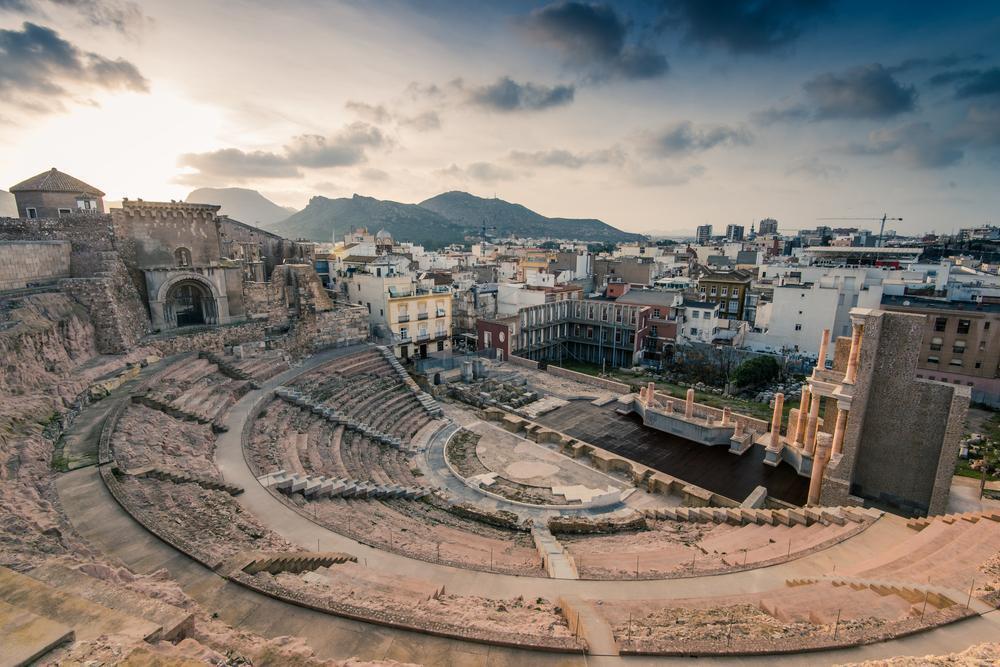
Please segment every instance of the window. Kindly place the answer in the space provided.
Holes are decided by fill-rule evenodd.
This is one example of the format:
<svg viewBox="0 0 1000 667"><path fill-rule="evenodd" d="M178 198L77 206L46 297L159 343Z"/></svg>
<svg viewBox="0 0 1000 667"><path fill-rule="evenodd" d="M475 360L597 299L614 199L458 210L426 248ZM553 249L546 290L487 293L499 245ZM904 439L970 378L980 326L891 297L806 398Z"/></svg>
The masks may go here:
<svg viewBox="0 0 1000 667"><path fill-rule="evenodd" d="M983 328L985 330L989 330L990 328L990 324L992 324L988 321L986 321L985 323L984 321Z"/></svg>
<svg viewBox="0 0 1000 667"><path fill-rule="evenodd" d="M657 326L653 325L650 330L650 335L654 338L658 337L658 333Z"/></svg>
<svg viewBox="0 0 1000 667"><path fill-rule="evenodd" d="M939 317L935 319L934 331L939 332L943 332L946 330L947 322L947 318Z"/></svg>
<svg viewBox="0 0 1000 667"><path fill-rule="evenodd" d="M694 319L698 319L700 316L700 311L695 310L693 311L692 312L692 318Z"/></svg>
<svg viewBox="0 0 1000 667"><path fill-rule="evenodd" d="M712 311L704 311L703 317L706 319L708 319L711 317L712 313Z"/></svg>
<svg viewBox="0 0 1000 667"><path fill-rule="evenodd" d="M930 350L935 351L939 351L942 349L943 339L940 337L935 337L931 339Z"/></svg>
<svg viewBox="0 0 1000 667"><path fill-rule="evenodd" d="M734 299L732 299L729 303L729 310L732 312L737 312L739 308L739 304L738 300Z"/></svg>
<svg viewBox="0 0 1000 667"><path fill-rule="evenodd" d="M655 308L657 309L654 309L653 314L654 318L659 319L661 319L661 312L659 308Z"/></svg>
<svg viewBox="0 0 1000 667"><path fill-rule="evenodd" d="M953 345L953 353L959 355L964 354L965 349L966 345L965 341L955 341Z"/></svg>
<svg viewBox="0 0 1000 667"><path fill-rule="evenodd" d="M438 342L437 340L437 351L443 351L444 349L444 342L443 340L439 340Z"/></svg>
<svg viewBox="0 0 1000 667"><path fill-rule="evenodd" d="M728 296L728 288L726 287L722 287L721 290L721 296Z"/></svg>
<svg viewBox="0 0 1000 667"><path fill-rule="evenodd" d="M928 356L927 359L927 363L932 364L938 364L939 362L939 357L935 356Z"/></svg>
<svg viewBox="0 0 1000 667"><path fill-rule="evenodd" d="M58 208L58 213L59 217L71 215L71 210L67 208L60 208L59 210Z"/></svg>
<svg viewBox="0 0 1000 667"><path fill-rule="evenodd" d="M689 330L691 335L696 336L698 335L698 329L696 328L690 328Z"/></svg>
<svg viewBox="0 0 1000 667"><path fill-rule="evenodd" d="M408 328L403 326L400 330L400 336L401 340L408 340L409 338Z"/></svg>
<svg viewBox="0 0 1000 667"><path fill-rule="evenodd" d="M965 334L969 333L971 321L966 319L961 319L958 321L957 334Z"/></svg>
<svg viewBox="0 0 1000 667"><path fill-rule="evenodd" d="M36 219L37 217L37 212L36 208L32 207L27 207L26 210L27 217L30 219Z"/></svg>
<svg viewBox="0 0 1000 667"><path fill-rule="evenodd" d="M592 339L593 337L593 327L587 327L587 330L586 335L587 339Z"/></svg>
<svg viewBox="0 0 1000 667"><path fill-rule="evenodd" d="M960 367L964 364L961 358L952 358L949 363L950 366Z"/></svg>
<svg viewBox="0 0 1000 667"><path fill-rule="evenodd" d="M795 332L796 331L801 331L802 329L802 325L798 323L794 325Z"/></svg>
<svg viewBox="0 0 1000 667"><path fill-rule="evenodd" d="M986 345L986 341L982 340L980 342L979 340L979 345L978 349L981 351L985 351Z"/></svg>
<svg viewBox="0 0 1000 667"><path fill-rule="evenodd" d="M975 367L976 369L980 369L982 366L982 362L980 361L976 361L975 363Z"/></svg>
<svg viewBox="0 0 1000 667"><path fill-rule="evenodd" d="M710 289L710 294L713 296L717 295L717 288L716 286L712 286Z"/></svg>

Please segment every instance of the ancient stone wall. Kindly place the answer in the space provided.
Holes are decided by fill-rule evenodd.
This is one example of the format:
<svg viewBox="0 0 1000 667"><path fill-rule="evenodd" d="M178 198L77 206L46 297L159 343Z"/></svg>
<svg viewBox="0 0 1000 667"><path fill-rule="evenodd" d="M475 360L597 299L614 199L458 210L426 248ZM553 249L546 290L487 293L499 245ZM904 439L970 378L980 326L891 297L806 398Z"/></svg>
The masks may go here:
<svg viewBox="0 0 1000 667"><path fill-rule="evenodd" d="M37 262L50 260L48 252L37 253L38 249L56 242L68 242L70 248L68 278L59 285L88 311L95 330L95 340L98 352L120 354L134 346L149 329L149 320L145 304L116 248L109 215L75 215L54 219L0 219L0 241L18 241L27 243L26 261Z"/></svg>
<svg viewBox="0 0 1000 667"><path fill-rule="evenodd" d="M208 329L202 329L186 332L182 329L176 330L170 335L157 336L145 339L144 344L156 349L162 357L193 351L222 351L224 347L264 339L268 323L261 321L255 321L238 324L221 326Z"/></svg>
<svg viewBox="0 0 1000 667"><path fill-rule="evenodd" d="M64 241L0 241L0 291L20 289L32 284L45 283L70 276L70 265L71 243Z"/></svg>
<svg viewBox="0 0 1000 667"><path fill-rule="evenodd" d="M915 514L944 511L969 395L968 388L916 379L916 370L924 321L923 316L876 311L865 317L858 374L846 430L842 459L827 466L820 503L826 505L857 502L857 497L876 500Z"/></svg>

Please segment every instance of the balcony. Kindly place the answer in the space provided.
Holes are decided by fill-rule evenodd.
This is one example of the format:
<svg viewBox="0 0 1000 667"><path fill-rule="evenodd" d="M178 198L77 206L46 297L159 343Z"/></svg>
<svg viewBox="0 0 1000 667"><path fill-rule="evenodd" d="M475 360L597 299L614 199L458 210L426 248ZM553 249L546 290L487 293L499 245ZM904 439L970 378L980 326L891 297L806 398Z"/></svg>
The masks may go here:
<svg viewBox="0 0 1000 667"><path fill-rule="evenodd" d="M400 316L399 314L397 321L401 323L405 323L410 321L410 316L407 314L401 314Z"/></svg>
<svg viewBox="0 0 1000 667"><path fill-rule="evenodd" d="M436 317L444 317L446 314L446 310L442 308L440 308L436 310Z"/></svg>
<svg viewBox="0 0 1000 667"><path fill-rule="evenodd" d="M418 321L419 320L424 320L428 319L428 314L425 310L425 312L419 312L417 316Z"/></svg>
<svg viewBox="0 0 1000 667"><path fill-rule="evenodd" d="M419 333L416 338L417 342L425 342L431 339L431 337L429 333Z"/></svg>

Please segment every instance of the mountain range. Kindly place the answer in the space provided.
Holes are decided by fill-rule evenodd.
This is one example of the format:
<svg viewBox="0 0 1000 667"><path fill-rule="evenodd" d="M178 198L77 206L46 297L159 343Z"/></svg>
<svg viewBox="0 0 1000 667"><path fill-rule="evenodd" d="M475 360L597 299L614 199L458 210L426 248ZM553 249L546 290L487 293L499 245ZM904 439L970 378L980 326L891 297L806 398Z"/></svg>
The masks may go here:
<svg viewBox="0 0 1000 667"><path fill-rule="evenodd" d="M396 240L409 241L434 248L481 237L484 225L489 236L500 237L562 238L601 242L624 242L641 240L643 235L624 232L597 219L548 218L521 205L494 198L489 200L456 190L435 196L418 204L407 204L358 195L348 198L313 197L304 209L279 222L264 225L271 231L289 237L328 242L342 237L354 227L367 227L372 233L385 228Z"/></svg>

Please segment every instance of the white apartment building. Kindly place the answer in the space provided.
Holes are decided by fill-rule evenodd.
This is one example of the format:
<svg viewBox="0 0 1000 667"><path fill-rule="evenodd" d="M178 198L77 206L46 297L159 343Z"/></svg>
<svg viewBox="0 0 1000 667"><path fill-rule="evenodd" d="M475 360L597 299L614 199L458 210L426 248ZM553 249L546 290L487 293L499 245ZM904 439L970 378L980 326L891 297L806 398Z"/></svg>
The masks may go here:
<svg viewBox="0 0 1000 667"><path fill-rule="evenodd" d="M694 342L711 343L718 332L720 327L719 308L719 303L696 301L685 299L683 306L683 322L678 324L677 337L679 343L688 342Z"/></svg>
<svg viewBox="0 0 1000 667"><path fill-rule="evenodd" d="M745 345L757 351L794 352L814 356L818 354L821 336L824 329L830 329L832 338L851 335L850 310L855 307L878 308L883 294L881 279L867 277L865 270L838 269L810 280L803 276L801 282L783 277L775 281L772 300L758 305L755 321L755 332L747 335Z"/></svg>

